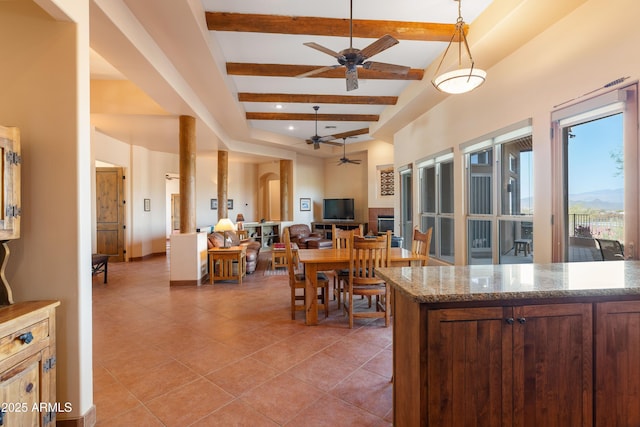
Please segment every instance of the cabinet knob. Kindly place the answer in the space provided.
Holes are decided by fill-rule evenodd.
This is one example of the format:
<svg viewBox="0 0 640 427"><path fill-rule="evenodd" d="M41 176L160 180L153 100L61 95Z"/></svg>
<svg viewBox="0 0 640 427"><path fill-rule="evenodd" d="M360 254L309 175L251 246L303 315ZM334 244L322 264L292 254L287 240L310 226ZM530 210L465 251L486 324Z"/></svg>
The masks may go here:
<svg viewBox="0 0 640 427"><path fill-rule="evenodd" d="M25 389L27 393L31 393L33 390L34 386L35 385L31 382L27 384L26 389Z"/></svg>
<svg viewBox="0 0 640 427"><path fill-rule="evenodd" d="M505 318L506 323L510 325L514 324L515 319L511 317L506 319Z"/></svg>
<svg viewBox="0 0 640 427"><path fill-rule="evenodd" d="M33 341L33 334L30 332L26 332L18 337L24 344L28 344Z"/></svg>
<svg viewBox="0 0 640 427"><path fill-rule="evenodd" d="M522 317L520 317L519 319L518 317L518 321L521 325L522 324L526 323L526 318Z"/></svg>

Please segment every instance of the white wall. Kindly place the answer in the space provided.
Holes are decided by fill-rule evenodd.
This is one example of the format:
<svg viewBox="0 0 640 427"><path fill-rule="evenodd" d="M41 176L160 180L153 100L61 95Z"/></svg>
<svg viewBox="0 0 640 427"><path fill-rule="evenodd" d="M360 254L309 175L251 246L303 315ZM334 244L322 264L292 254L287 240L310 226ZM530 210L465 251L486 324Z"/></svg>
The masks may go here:
<svg viewBox="0 0 640 427"><path fill-rule="evenodd" d="M534 230L535 262L551 262L551 175L550 114L554 106L599 88L608 82L629 75L634 82L640 74L640 57L637 53L640 36L634 29L640 12L640 3L632 0L615 1L615 7L607 0L590 0L581 7L489 70L486 83L474 92L450 97L395 135L395 166L401 166L451 147L455 150L456 265L464 263L465 234L463 177L464 173L462 158L458 148L460 144L528 118L533 118L534 188ZM417 201L417 185L414 185L414 201ZM588 28L601 28L605 31L589 31ZM417 214L417 203L414 203L414 214ZM475 58L477 63L481 63L481 58Z"/></svg>

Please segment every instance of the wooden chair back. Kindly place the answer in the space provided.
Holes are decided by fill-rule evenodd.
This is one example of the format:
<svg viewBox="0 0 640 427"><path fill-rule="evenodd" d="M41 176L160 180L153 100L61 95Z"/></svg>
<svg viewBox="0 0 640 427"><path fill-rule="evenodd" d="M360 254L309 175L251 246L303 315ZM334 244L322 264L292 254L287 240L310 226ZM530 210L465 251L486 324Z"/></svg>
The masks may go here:
<svg viewBox="0 0 640 427"><path fill-rule="evenodd" d="M363 226L361 225L356 229L350 230L346 230L338 228L335 224L332 224L332 232L333 248L338 249L346 249L350 247L350 241L352 235L359 236L363 236Z"/></svg>
<svg viewBox="0 0 640 427"><path fill-rule="evenodd" d="M390 264L391 231L388 231L383 235L373 237L355 236L352 231L353 238L352 243L352 249L350 253L349 279L356 285L371 285L384 283L383 280L375 277L375 268L388 267Z"/></svg>
<svg viewBox="0 0 640 427"><path fill-rule="evenodd" d="M431 227L424 233L421 232L418 227L415 227L413 231L412 246L412 252L422 255L426 257L426 259L422 261L422 265L424 266L428 264L428 260L430 247L430 243L432 235L433 228Z"/></svg>
<svg viewBox="0 0 640 427"><path fill-rule="evenodd" d="M289 283L292 288L295 288L296 282L295 267L293 261L293 253L291 245L290 233L288 227L284 229L283 236L283 240L285 247L285 255L288 269Z"/></svg>

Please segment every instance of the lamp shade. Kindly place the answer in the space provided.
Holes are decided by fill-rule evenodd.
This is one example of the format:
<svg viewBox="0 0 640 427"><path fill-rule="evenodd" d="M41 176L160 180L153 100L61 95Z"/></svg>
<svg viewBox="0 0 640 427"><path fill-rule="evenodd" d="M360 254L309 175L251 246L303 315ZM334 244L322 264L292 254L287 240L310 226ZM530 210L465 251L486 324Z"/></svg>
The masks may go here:
<svg viewBox="0 0 640 427"><path fill-rule="evenodd" d="M236 218L236 222L241 222L245 221L245 219L242 213L238 213Z"/></svg>
<svg viewBox="0 0 640 427"><path fill-rule="evenodd" d="M455 94L465 93L473 90L482 84L486 78L486 71L476 68L465 68L463 69L457 69L437 76L433 81L433 85L439 90L446 93Z"/></svg>
<svg viewBox="0 0 640 427"><path fill-rule="evenodd" d="M228 218L221 218L215 226L213 231L234 231L235 227L232 221Z"/></svg>

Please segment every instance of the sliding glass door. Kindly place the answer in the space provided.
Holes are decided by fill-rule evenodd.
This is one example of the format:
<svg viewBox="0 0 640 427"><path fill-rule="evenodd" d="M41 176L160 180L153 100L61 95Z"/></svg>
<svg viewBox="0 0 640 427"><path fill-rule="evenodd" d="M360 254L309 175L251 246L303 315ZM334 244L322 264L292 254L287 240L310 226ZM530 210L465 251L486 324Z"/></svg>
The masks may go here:
<svg viewBox="0 0 640 427"><path fill-rule="evenodd" d="M634 85L604 94L554 113L555 157L554 188L559 189L554 196L555 203L554 215L559 221L554 222L554 261L578 262L603 260L599 244L601 240L619 242L623 249L625 258L637 258L635 246L638 238L638 194L639 188L637 123L637 88Z"/></svg>

